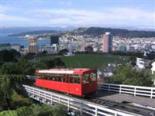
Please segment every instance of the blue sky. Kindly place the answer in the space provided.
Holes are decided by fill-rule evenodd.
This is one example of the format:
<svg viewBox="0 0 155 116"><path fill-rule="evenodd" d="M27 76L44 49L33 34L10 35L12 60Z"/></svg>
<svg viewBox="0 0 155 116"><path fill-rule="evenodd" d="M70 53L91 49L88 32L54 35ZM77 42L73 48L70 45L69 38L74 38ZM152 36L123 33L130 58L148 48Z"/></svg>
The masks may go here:
<svg viewBox="0 0 155 116"><path fill-rule="evenodd" d="M38 26L61 27L66 27L70 26L79 27L81 26L86 27L90 26L111 27L130 27L142 29L155 29L155 0L0 0L0 27L29 26Z"/></svg>

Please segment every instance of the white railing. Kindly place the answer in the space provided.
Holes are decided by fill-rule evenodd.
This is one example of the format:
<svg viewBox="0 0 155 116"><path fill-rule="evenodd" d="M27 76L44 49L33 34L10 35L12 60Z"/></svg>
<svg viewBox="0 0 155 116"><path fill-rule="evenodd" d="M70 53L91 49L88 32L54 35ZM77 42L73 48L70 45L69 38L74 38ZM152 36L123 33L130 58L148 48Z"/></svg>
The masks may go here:
<svg viewBox="0 0 155 116"><path fill-rule="evenodd" d="M151 87L137 86L127 85L117 84L113 84L105 83L104 85L100 87L100 89L108 91L116 92L121 94L122 93L127 94L131 94L135 96L142 96L146 97L155 98L155 87Z"/></svg>
<svg viewBox="0 0 155 116"><path fill-rule="evenodd" d="M54 104L61 104L65 106L69 109L73 109L79 111L81 115L84 114L86 114L92 116L132 116L136 115L136 116L138 115L130 112L124 111L115 111L118 109L112 109L108 108L105 106L99 105L94 103L79 99L60 94L54 92L48 91L34 87L26 85L23 85L23 86L28 94L28 96L34 99L43 103L51 105Z"/></svg>

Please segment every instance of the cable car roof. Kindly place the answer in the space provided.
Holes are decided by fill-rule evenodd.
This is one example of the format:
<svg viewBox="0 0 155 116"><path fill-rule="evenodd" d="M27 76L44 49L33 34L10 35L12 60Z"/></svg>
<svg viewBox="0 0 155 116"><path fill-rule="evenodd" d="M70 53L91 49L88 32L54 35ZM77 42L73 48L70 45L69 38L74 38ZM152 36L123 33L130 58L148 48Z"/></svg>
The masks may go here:
<svg viewBox="0 0 155 116"><path fill-rule="evenodd" d="M80 74L78 75L83 74L86 72L94 72L94 70L87 68L78 68L74 69L51 69L37 70L36 73L40 74L38 73L43 74Z"/></svg>

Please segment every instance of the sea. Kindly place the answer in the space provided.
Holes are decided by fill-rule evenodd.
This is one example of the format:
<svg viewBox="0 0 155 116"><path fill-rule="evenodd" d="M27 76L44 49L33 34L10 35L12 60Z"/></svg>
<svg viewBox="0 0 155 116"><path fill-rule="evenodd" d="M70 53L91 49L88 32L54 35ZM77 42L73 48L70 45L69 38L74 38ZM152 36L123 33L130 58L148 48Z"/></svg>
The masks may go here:
<svg viewBox="0 0 155 116"><path fill-rule="evenodd" d="M13 36L8 36L8 34L7 33L3 34L5 33L0 33L0 44L19 44L25 47L28 47L28 40L27 39L23 37ZM50 39L45 38L47 39L43 38L41 39L39 39L38 42L38 46L40 47L46 45L50 45Z"/></svg>

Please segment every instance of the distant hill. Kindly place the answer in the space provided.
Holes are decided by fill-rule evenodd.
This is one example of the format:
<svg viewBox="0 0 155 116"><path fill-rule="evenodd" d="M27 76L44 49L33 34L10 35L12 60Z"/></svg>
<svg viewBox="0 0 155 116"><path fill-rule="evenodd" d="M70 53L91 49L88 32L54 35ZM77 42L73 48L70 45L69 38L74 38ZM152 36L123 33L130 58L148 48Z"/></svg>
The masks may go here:
<svg viewBox="0 0 155 116"><path fill-rule="evenodd" d="M37 34L41 35L46 33L51 34L55 34L60 33L60 31L50 30L40 30L36 31L33 31L23 32L15 34L9 34L9 36L21 36L30 35Z"/></svg>
<svg viewBox="0 0 155 116"><path fill-rule="evenodd" d="M35 27L8 27L4 28L0 28L0 33L11 35L9 34L16 34L25 32L36 31L43 30L47 30L49 29L45 27L43 28L39 27L41 28L37 27L39 28Z"/></svg>
<svg viewBox="0 0 155 116"><path fill-rule="evenodd" d="M74 28L71 28L67 27L69 28L65 27L67 28L55 27L8 27L2 28L1 26L0 31L0 35L16 35L14 36L18 35L33 34L38 34L55 32L59 31L57 32L62 31L67 31L72 29Z"/></svg>
<svg viewBox="0 0 155 116"><path fill-rule="evenodd" d="M99 36L105 33L106 32L110 32L114 35L112 36L117 36L129 38L136 37L155 37L155 31L149 31L133 30L124 29L114 28L108 28L96 27L82 28L78 28L74 30L73 29L75 28L66 28L50 27L18 27L16 28L0 28L0 34L5 34L13 36L22 36L28 34L41 34L48 33L52 34L64 32L68 32L70 34L77 34L84 35Z"/></svg>
<svg viewBox="0 0 155 116"><path fill-rule="evenodd" d="M122 29L106 28L95 27L92 27L88 28L79 28L70 33L75 34L85 34L94 36L98 36L101 35L106 32L111 32L114 36L127 37L127 38L130 37L128 38L137 37L155 37L155 31L148 31L132 30Z"/></svg>

